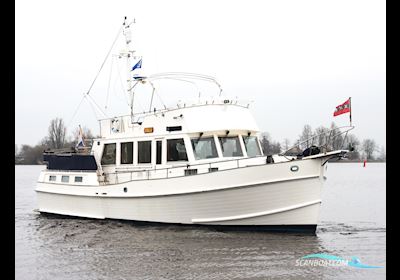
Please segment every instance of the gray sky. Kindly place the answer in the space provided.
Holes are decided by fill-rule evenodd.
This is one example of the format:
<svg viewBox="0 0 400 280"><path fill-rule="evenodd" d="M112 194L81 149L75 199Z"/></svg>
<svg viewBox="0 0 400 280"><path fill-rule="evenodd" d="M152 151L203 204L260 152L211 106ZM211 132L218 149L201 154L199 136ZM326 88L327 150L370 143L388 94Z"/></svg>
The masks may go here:
<svg viewBox="0 0 400 280"><path fill-rule="evenodd" d="M333 120L339 126L349 124L349 114L333 117L334 108L352 96L353 124L357 127L352 131L361 139L372 138L380 145L386 145L386 1L351 0L321 1L256 0L238 1L133 1L70 1L16 0L16 55L15 59L16 143L35 145L46 135L50 120L56 117L62 117L68 126L68 133L72 132L79 124L89 127L94 133L98 133L98 123L89 102L84 100L77 114L72 118L84 92L88 90L125 16L136 19L133 35L134 43L138 55L143 55L142 73L149 74L171 71L200 73L215 76L228 96L254 100L250 107L262 131L268 132L274 140L281 141L285 138L296 140L305 123L315 128L321 125L329 126ZM106 104L109 78L108 112L110 116L129 113L115 61L110 77L111 60L109 59L90 94L103 110ZM177 93L182 93L184 97L196 97L196 91L186 85L173 94L166 92L172 85L159 85L159 93L165 103L172 105ZM120 64L121 75L124 80L126 74Z"/></svg>

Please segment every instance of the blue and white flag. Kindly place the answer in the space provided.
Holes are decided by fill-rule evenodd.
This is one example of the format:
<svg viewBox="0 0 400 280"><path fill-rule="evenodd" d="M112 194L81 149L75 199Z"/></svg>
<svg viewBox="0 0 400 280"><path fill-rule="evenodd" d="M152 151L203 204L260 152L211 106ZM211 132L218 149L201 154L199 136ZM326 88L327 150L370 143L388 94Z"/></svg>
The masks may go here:
<svg viewBox="0 0 400 280"><path fill-rule="evenodd" d="M138 68L141 68L142 64L142 59L140 59L133 67L131 71L133 71Z"/></svg>
<svg viewBox="0 0 400 280"><path fill-rule="evenodd" d="M79 124L79 129L78 142L76 146L77 148L80 147L85 147L83 135L83 132L80 125Z"/></svg>

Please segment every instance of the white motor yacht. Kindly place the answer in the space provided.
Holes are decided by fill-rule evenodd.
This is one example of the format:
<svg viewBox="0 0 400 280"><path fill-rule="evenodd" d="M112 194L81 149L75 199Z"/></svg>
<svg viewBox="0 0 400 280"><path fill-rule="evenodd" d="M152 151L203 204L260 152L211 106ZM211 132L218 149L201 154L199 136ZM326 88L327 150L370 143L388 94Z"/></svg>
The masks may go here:
<svg viewBox="0 0 400 280"><path fill-rule="evenodd" d="M348 150L332 149L331 140L353 128L348 126L338 131L331 131L326 135L324 145L315 145L315 137L304 142L281 154L264 155L260 142L261 133L247 103L234 99L222 97L219 83L213 77L188 73L163 73L149 76L131 76L128 80L128 93L131 97L130 114L100 120L100 137L92 140L91 151L83 152L78 150L65 153L47 152L43 155L48 167L41 172L36 187L39 212L100 219L117 219L157 223L211 226L221 228L315 232L321 207L321 196L328 160L343 157ZM171 108L153 109L139 113L134 112L134 91L137 87L151 85L154 93L156 81L161 79L198 80L214 83L219 91L215 97L181 101ZM126 52L119 54L129 60L133 58L128 31L132 24L124 23L122 28L126 39Z"/></svg>

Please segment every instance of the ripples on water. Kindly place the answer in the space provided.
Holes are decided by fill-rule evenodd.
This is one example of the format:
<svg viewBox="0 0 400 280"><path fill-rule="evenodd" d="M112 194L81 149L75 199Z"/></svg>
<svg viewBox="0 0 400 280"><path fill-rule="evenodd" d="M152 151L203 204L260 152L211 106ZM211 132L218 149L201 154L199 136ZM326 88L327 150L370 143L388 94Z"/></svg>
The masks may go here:
<svg viewBox="0 0 400 280"><path fill-rule="evenodd" d="M16 279L227 279L385 279L386 268L374 269L364 269L349 267L296 266L296 260L307 254L324 253L335 255L348 259L356 255L364 264L386 266L385 179L385 164L369 164L365 169L359 164L347 163L339 164L335 163L328 166L328 179L325 184L321 214L321 222L315 235L250 232L224 232L206 228L170 226L147 226L127 221L86 219L40 214L35 211L36 205L34 186L42 166L16 166L15 253L15 265Z"/></svg>

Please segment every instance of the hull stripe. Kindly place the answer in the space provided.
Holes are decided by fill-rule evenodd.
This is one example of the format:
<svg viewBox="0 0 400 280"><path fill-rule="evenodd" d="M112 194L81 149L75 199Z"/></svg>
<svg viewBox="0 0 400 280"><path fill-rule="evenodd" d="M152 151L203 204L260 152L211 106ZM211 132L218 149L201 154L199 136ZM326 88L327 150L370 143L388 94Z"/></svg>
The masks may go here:
<svg viewBox="0 0 400 280"><path fill-rule="evenodd" d="M289 211L300 208L316 204L321 203L321 200L316 200L308 202L294 205L287 207L261 212L252 213L248 214L233 216L224 217L212 218L196 218L192 219L193 224L194 223L200 223L217 222L228 221L237 220L256 217L261 216L274 214Z"/></svg>

